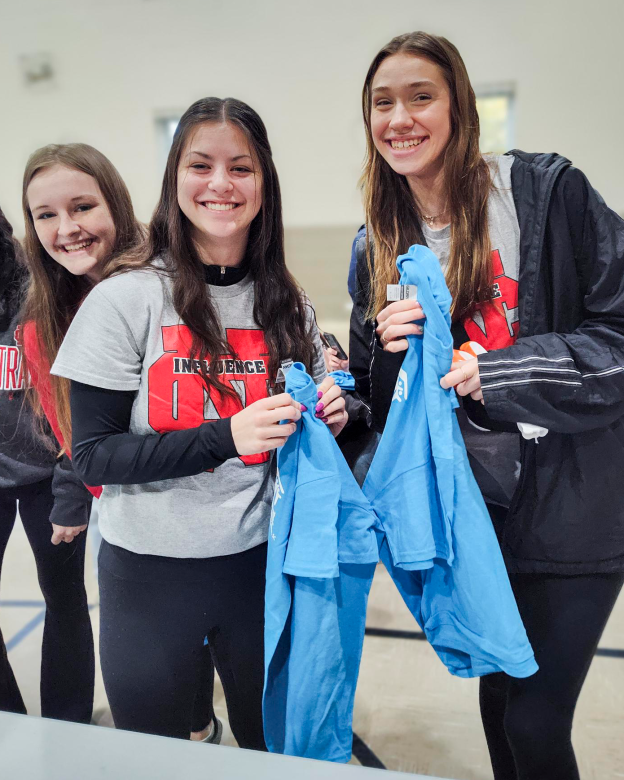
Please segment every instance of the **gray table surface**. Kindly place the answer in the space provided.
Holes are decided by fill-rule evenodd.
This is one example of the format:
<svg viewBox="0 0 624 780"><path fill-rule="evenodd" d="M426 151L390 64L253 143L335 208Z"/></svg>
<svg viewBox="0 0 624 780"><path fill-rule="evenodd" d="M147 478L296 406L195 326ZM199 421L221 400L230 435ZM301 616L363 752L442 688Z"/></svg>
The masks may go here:
<svg viewBox="0 0 624 780"><path fill-rule="evenodd" d="M425 780L424 776L309 760L165 738L112 729L0 712L0 780L293 780L371 780L387 778L421 778Z"/></svg>

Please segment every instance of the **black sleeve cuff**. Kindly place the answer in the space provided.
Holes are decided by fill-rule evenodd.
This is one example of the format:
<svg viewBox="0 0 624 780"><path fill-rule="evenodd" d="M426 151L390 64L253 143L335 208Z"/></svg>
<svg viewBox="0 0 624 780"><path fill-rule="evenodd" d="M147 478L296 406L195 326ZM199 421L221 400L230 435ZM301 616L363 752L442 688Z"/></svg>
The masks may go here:
<svg viewBox="0 0 624 780"><path fill-rule="evenodd" d="M216 468L229 459L238 457L239 453L236 449L232 435L231 424L231 417L205 423L201 425L199 430L202 456L205 460L205 469Z"/></svg>
<svg viewBox="0 0 624 780"><path fill-rule="evenodd" d="M88 525L93 497L89 493L89 497L81 501L72 500L70 497L56 497L49 518L50 523L57 525L69 527L76 527L84 525Z"/></svg>
<svg viewBox="0 0 624 780"><path fill-rule="evenodd" d="M52 491L55 501L48 521L57 525L75 527L88 524L92 500L92 496L74 470L73 464L65 453L55 466L52 483Z"/></svg>

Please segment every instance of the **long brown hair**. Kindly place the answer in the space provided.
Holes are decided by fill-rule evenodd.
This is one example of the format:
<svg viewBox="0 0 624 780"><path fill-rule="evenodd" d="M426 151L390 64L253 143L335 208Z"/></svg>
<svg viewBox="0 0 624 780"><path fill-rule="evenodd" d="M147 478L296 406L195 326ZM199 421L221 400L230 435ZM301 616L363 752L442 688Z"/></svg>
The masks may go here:
<svg viewBox="0 0 624 780"><path fill-rule="evenodd" d="M412 245L425 243L420 227L421 217L405 176L397 174L375 148L371 130L372 82L379 67L386 58L400 53L423 57L439 67L448 85L450 96L451 137L444 154L444 178L451 219L451 252L446 278L453 299L452 310L453 320L459 319L483 301L489 300L493 283L487 216L487 200L492 184L488 167L479 150L479 120L474 93L463 61L456 47L445 38L421 32L414 32L395 37L375 55L366 77L361 98L367 143L367 155L361 182L364 195L367 230L367 257L371 279L368 315L373 319L386 305L386 285L398 282L396 258ZM374 250L374 263L371 253L371 239Z"/></svg>
<svg viewBox="0 0 624 780"><path fill-rule="evenodd" d="M147 267L159 257L172 279L174 308L193 336L189 354L198 359L200 372L207 386L215 389L219 394L232 396L235 392L206 367L206 359L211 363L234 351L227 341L205 280L202 263L191 236L190 223L178 205L177 181L180 158L196 130L205 123L229 123L241 129L248 140L252 155L262 172L262 206L250 226L246 257L255 288L253 317L262 330L269 350L269 375L274 378L283 359L298 359L311 370L314 354L305 297L285 265L285 258L280 187L265 126L258 114L246 104L236 99L209 97L197 101L184 113L177 128L168 157L160 198L150 224L147 243L141 251L123 257L109 269L109 273Z"/></svg>
<svg viewBox="0 0 624 780"><path fill-rule="evenodd" d="M102 153L87 144L74 143L61 145L49 145L35 151L28 160L23 179L22 203L26 230L24 243L31 276L21 321L34 323L41 356L51 366L72 320L84 298L93 286L86 277L73 275L58 263L46 252L37 235L27 197L28 186L37 174L56 165L83 172L95 178L109 209L115 228L115 239L111 259L128 250L142 239L143 231L135 217L130 195L118 171ZM69 399L69 380L50 375L51 388L60 430L67 447L71 446L71 419ZM40 400L33 388L28 388L27 397L40 418L42 414Z"/></svg>

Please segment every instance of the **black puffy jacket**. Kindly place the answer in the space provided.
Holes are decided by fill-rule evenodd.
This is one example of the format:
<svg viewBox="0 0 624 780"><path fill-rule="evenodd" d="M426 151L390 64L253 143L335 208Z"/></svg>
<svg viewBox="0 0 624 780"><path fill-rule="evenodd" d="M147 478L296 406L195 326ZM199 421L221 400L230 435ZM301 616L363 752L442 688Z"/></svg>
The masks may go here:
<svg viewBox="0 0 624 780"><path fill-rule="evenodd" d="M478 356L486 412L494 428L527 421L549 429L549 434L537 442L522 440L520 480L502 531L501 544L510 571L573 574L624 571L624 221L608 207L580 171L561 155L513 152L512 188L520 229L519 337L513 346ZM369 425L382 432L403 354L385 353L375 336L373 323L365 319L369 283L364 238L356 243L356 287L351 321L350 368L355 377L357 392L369 409ZM466 338L457 327L457 347Z"/></svg>

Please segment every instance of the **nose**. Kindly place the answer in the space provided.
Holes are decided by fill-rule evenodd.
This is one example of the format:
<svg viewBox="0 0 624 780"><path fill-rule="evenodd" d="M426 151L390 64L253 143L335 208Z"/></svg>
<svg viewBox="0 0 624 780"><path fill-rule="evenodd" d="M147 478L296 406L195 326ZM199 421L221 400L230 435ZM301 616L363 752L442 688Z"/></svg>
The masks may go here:
<svg viewBox="0 0 624 780"><path fill-rule="evenodd" d="M61 212L59 215L60 219L58 232L60 236L66 236L68 237L80 232L80 226L69 212Z"/></svg>
<svg viewBox="0 0 624 780"><path fill-rule="evenodd" d="M391 129L399 132L408 130L412 128L414 122L409 112L403 103L399 101L397 101L392 113L391 119L389 125Z"/></svg>
<svg viewBox="0 0 624 780"><path fill-rule="evenodd" d="M225 167L217 166L213 170L211 178L210 176L209 185L210 189L216 193L214 194L222 195L226 194L234 188L228 172Z"/></svg>

